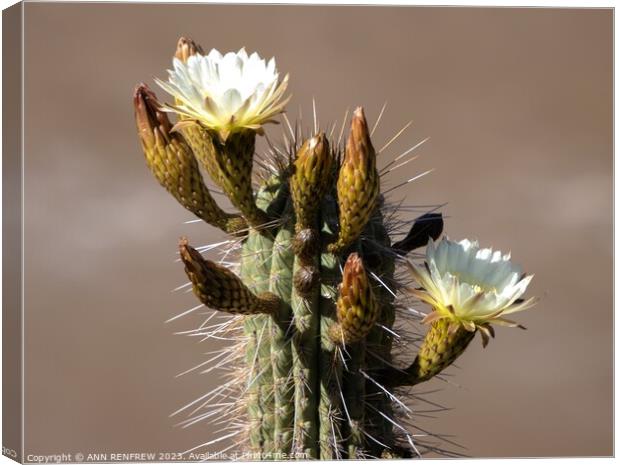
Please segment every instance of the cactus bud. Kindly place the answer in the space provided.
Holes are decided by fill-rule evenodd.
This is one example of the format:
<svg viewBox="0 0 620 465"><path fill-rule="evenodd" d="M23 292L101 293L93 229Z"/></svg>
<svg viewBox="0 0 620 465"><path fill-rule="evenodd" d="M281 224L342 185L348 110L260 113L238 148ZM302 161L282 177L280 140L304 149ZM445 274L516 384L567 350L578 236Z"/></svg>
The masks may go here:
<svg viewBox="0 0 620 465"><path fill-rule="evenodd" d="M336 310L338 323L330 328L330 337L333 342L348 344L362 340L371 330L379 317L380 308L375 297L361 258L357 253L351 253L348 258L344 268L342 282L340 287Z"/></svg>
<svg viewBox="0 0 620 465"><path fill-rule="evenodd" d="M211 159L214 165L211 169L215 174L215 179L236 208L241 212L251 226L258 227L264 225L268 220L267 215L256 206L252 186L252 168L255 145L256 132L252 130L244 130L229 135L224 143L216 135L212 138L214 153Z"/></svg>
<svg viewBox="0 0 620 465"><path fill-rule="evenodd" d="M409 252L423 246L427 245L430 238L437 241L443 230L443 219L441 213L426 213L416 219L407 236L402 240L392 245L392 249L401 255L405 255Z"/></svg>
<svg viewBox="0 0 620 465"><path fill-rule="evenodd" d="M315 227L316 216L319 205L330 184L333 158L330 153L328 141L323 132L305 141L298 151L294 166L295 170L291 178L290 184L291 194L297 219L296 226L296 231Z"/></svg>
<svg viewBox="0 0 620 465"><path fill-rule="evenodd" d="M411 377L413 385L428 380L438 374L454 362L465 350L474 337L476 330L470 331L460 324L452 322L448 319L442 318L431 323L430 327L419 350L418 354L412 365L407 370L407 374Z"/></svg>
<svg viewBox="0 0 620 465"><path fill-rule="evenodd" d="M205 55L200 45L196 44L193 40L184 37L180 37L178 41L176 51L174 57L183 62L186 62L190 56L197 54Z"/></svg>
<svg viewBox="0 0 620 465"><path fill-rule="evenodd" d="M179 245L180 256L185 266L186 273L192 283L195 294L202 303L213 309L235 314L257 314L261 313L274 314L279 310L280 299L274 294L267 292L256 295L250 291L240 278L226 268L211 261L204 259L201 254L189 245L187 239L181 238Z"/></svg>
<svg viewBox="0 0 620 465"><path fill-rule="evenodd" d="M178 128L191 148L196 158L209 175L212 180L221 188L220 174L214 159L215 153L212 137L206 129L198 124L181 124ZM185 63L192 55L199 54L204 55L203 49L191 39L181 37L178 41L176 51L174 57ZM188 117L182 114L178 114L180 121L188 120ZM183 103L177 98L175 98L175 104L179 105Z"/></svg>
<svg viewBox="0 0 620 465"><path fill-rule="evenodd" d="M155 94L144 84L140 84L135 89L133 98L136 123L140 140L144 150L147 161L156 154L152 153L159 149L158 145L164 145L170 143L170 133L172 126L165 112L161 111L161 106L157 100Z"/></svg>
<svg viewBox="0 0 620 465"><path fill-rule="evenodd" d="M345 156L339 174L337 183L338 201L340 216L340 229L336 241L328 247L331 253L339 253L354 242L360 235L375 207L379 191L379 175L376 168L376 155L372 145L365 116L362 108L358 106L353 115L350 132L345 151Z"/></svg>
<svg viewBox="0 0 620 465"><path fill-rule="evenodd" d="M221 210L215 202L204 183L196 160L189 147L180 135L172 131L172 126L155 95L146 85L142 84L136 87L134 94L134 105L136 121L139 136L148 166L158 181L171 194L187 209L208 223L218 227L229 233L238 232L246 227L245 221L237 215L230 215Z"/></svg>
<svg viewBox="0 0 620 465"><path fill-rule="evenodd" d="M212 139L205 128L198 124L180 124L178 128L191 148L196 158L205 169L213 181L220 187L219 175L213 160L214 150ZM198 54L204 55L202 47L192 40L184 37L180 37L177 43L176 51L174 57L184 63L193 55ZM182 114L177 114L180 121L188 120L188 117ZM177 98L175 98L175 105L179 105L183 103Z"/></svg>

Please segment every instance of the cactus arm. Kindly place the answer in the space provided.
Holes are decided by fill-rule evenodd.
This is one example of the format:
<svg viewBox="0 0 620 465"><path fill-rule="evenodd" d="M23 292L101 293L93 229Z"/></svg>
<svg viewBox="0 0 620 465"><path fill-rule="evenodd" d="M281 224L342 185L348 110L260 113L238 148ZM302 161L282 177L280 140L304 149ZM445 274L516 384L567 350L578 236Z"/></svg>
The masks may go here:
<svg viewBox="0 0 620 465"><path fill-rule="evenodd" d="M274 240L270 277L270 291L280 296L282 301L279 311L270 322L271 358L274 386L273 398L274 408L274 415L273 448L275 454L282 453L290 454L292 442L293 402L294 395L293 380L291 376L292 361L291 333L290 328L292 313L291 308L292 276L294 256L291 252L291 243L293 235L293 227L290 223L280 229ZM282 459L276 455L273 459Z"/></svg>

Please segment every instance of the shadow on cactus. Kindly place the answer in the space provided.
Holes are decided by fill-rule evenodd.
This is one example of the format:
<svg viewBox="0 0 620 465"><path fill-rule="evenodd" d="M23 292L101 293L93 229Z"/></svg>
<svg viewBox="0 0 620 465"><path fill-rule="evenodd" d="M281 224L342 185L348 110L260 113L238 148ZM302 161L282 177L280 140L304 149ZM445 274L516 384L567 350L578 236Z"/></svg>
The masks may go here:
<svg viewBox="0 0 620 465"><path fill-rule="evenodd" d="M310 458L326 459L411 457L430 452L459 455L443 446L445 438L420 429L406 401L417 394L411 387L437 376L463 353L478 332L485 346L494 334L493 325L518 326L505 316L532 306L534 299L521 299L531 278L500 252L479 248L477 242L439 240L443 227L442 215L430 210L408 225L397 217L404 206L391 203L381 190L382 176L402 165L401 156L380 171L363 108L354 110L344 144L345 123L337 139L316 129L305 137L299 123L293 127L284 115L286 138L281 146L269 144L268 154L255 154L255 137L285 109L287 77L280 80L273 59L267 63L256 54L205 52L191 40L181 38L168 79L157 83L174 98L171 104L162 104L144 83L135 89L134 104L140 140L151 172L176 200L200 219L230 235L228 240L195 249L182 237L178 250L197 299L214 311L201 326L187 334L230 341L207 369L222 368L228 380L176 413L191 412L183 426L203 420L220 425L222 436L195 447L203 450L228 439L227 451L246 452L246 458L279 459ZM217 205L200 172L201 167L230 200L237 212L226 212ZM223 255L219 263L204 259L202 253L216 249ZM426 245L426 259L413 261L410 252ZM422 302L431 306L429 314L417 309ZM404 238L393 243L393 235L404 233ZM178 118L173 126L168 118L170 112ZM238 256L238 265L229 261Z"/></svg>

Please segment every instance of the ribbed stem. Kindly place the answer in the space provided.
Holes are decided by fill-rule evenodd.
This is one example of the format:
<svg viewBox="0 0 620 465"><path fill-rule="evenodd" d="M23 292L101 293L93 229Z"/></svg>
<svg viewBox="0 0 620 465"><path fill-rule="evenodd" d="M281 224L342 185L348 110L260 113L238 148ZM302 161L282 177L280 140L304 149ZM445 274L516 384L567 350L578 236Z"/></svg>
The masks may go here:
<svg viewBox="0 0 620 465"><path fill-rule="evenodd" d="M367 338L366 364L368 372L372 374L375 369L379 369L387 363L391 362L391 352L394 335L384 328L392 328L395 317L395 313L393 305L395 289L393 285L394 271L395 267L389 236L383 224L383 218L378 208L374 213L367 229L367 240L365 246L364 255L371 272L378 276L383 284L374 279L376 294L380 303L381 311L377 326L371 331ZM374 381L366 380L367 401L370 407L366 410L369 435L378 439L384 444L389 445L394 443L393 424L384 417L394 420L392 401ZM377 442L370 440L367 445L372 456L381 457L385 448Z"/></svg>
<svg viewBox="0 0 620 465"><path fill-rule="evenodd" d="M342 376L342 364L335 346L329 337L328 331L329 325L322 321L321 326L322 349L320 360L320 388L319 411L320 460L332 460L342 458L343 453L342 446L342 428L341 419L342 413L340 392L343 383Z"/></svg>
<svg viewBox="0 0 620 465"><path fill-rule="evenodd" d="M281 297L282 301L280 312L270 321L271 358L274 386L274 424L273 439L274 459L279 460L283 459L282 454L290 454L292 443L292 427L294 411L293 405L294 393L293 379L291 375L292 368L291 325L292 312L290 304L291 299L294 256L291 252L291 242L293 235L293 224L289 223L278 232L273 243L273 255L271 264L270 283L270 291Z"/></svg>
<svg viewBox="0 0 620 465"><path fill-rule="evenodd" d="M319 458L318 445L318 378L319 364L318 357L320 321L318 305L319 287L315 286L307 298L301 297L295 288L293 290L291 302L294 318L295 334L293 338L293 374L295 386L295 397L294 402L295 408L293 452L306 459ZM304 265L301 264L300 259L296 257L293 272L294 276ZM318 265L318 260L314 260L313 266Z"/></svg>
<svg viewBox="0 0 620 465"><path fill-rule="evenodd" d="M246 361L248 368L247 407L249 426L249 439L251 452L255 454L263 454L266 448L265 401L261 387L271 375L271 365L269 357L265 358L264 352L270 350L268 327L271 317L263 315L249 315L244 318L244 333L247 338ZM270 259L273 242L269 237L253 232L248 237L245 243L242 254L242 278L248 287L256 292L260 290L268 290L268 281L264 278L269 276Z"/></svg>
<svg viewBox="0 0 620 465"><path fill-rule="evenodd" d="M341 424L342 412L340 391L342 387L342 363L336 347L329 336L329 328L336 323L336 312L335 303L337 296L336 284L340 279L337 256L329 253L322 253L320 265L321 275L321 290L320 305L321 321L320 325L321 339L320 364L319 432L320 438L320 460L327 460L338 459L342 457L342 437Z"/></svg>
<svg viewBox="0 0 620 465"><path fill-rule="evenodd" d="M346 362L347 364L344 374L344 390L346 409L345 416L349 423L347 443L348 459L364 458L364 450L365 442L364 435L365 407L364 403L366 395L365 384L365 378L360 371L363 367L365 358L365 341L361 341L347 346L347 350L349 357Z"/></svg>
<svg viewBox="0 0 620 465"><path fill-rule="evenodd" d="M271 359L271 346L269 330L272 317L265 315L247 316L244 320L244 334L248 337L246 352L246 362L248 366L247 408L249 425L249 439L251 452L263 454L267 451L273 451L273 423L274 419L273 386ZM269 234L264 234L251 229L242 249L242 280L256 293L268 291L274 238ZM267 210L277 199L278 190L265 188L257 195L257 205L262 209Z"/></svg>
<svg viewBox="0 0 620 465"><path fill-rule="evenodd" d="M392 418L390 400L364 375L386 367L380 359L389 360L390 339L380 327L373 328L365 341L337 348L328 333L335 322L335 304L339 294L337 286L343 279L339 264L344 257L325 252L325 245L333 241L336 204L332 197L322 204L319 238L324 247L314 247L314 255L295 256L293 252L294 228L289 202L285 212L279 206L277 216L288 219L273 238L252 230L243 251L252 251L252 256L245 257L243 265L247 279L253 282L254 290L268 282L267 290L279 296L283 303L278 315L268 321L248 319L246 325L255 336L248 346L248 364L260 388L250 387L248 408L252 425L250 442L253 451L259 450L266 459L277 459L294 454L299 458L335 459L380 456L384 449L367 438L371 436L394 445L392 426L377 410ZM394 273L392 255L382 255L383 247L389 247L389 240L379 217L372 217L375 225L369 224L362 240L356 248L363 256L367 269L388 282ZM389 293L377 287L381 308L381 323L391 328L394 315ZM297 273L301 270L318 270L319 280L307 279L311 274ZM278 189L269 188L272 210ZM378 254L382 260L373 261L373 256ZM297 292L297 286L305 288L303 293ZM303 282L312 283L309 287L300 286ZM374 286L378 282L369 277ZM346 367L341 363L344 356ZM260 275L261 283L255 281Z"/></svg>

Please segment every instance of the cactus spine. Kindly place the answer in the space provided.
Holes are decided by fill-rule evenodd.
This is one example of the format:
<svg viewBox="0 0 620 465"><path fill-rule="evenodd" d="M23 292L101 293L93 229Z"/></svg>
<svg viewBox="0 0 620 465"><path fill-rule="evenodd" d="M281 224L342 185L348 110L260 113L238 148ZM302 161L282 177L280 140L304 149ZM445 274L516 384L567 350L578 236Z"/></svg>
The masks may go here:
<svg viewBox="0 0 620 465"><path fill-rule="evenodd" d="M413 386L438 374L466 349L475 332L451 325L445 319L433 322L410 368L399 369L391 351L395 342L397 316L412 318L410 313L399 312L394 297L403 286L397 278L397 266L411 250L439 237L444 226L440 214L432 213L420 216L404 239L393 245L384 216L395 212L380 192L380 177L366 119L361 107L353 113L347 142L343 147L319 132L303 139L297 130L284 148L271 150L270 169L264 169L257 189L252 181L255 140L262 128L248 125L235 129L233 117L222 126L225 130L210 128L182 111L176 128L171 127L165 108L145 85L139 85L134 98L137 125L147 164L160 183L189 211L235 238L232 252L240 258L238 274L202 256L185 238L179 242L180 255L198 300L215 311L232 315L213 332L199 327L193 335L216 334L233 338L237 344L225 350L227 364L235 364L234 377L209 395L217 415L244 431L244 439L233 444L263 459L313 458L327 459L411 456L434 447L415 440L397 420L405 408L392 389L401 386ZM199 163L240 213L227 213L218 207L200 175ZM190 40L180 39L175 59L184 63L203 50ZM269 118L273 116L275 103L270 103Z"/></svg>

